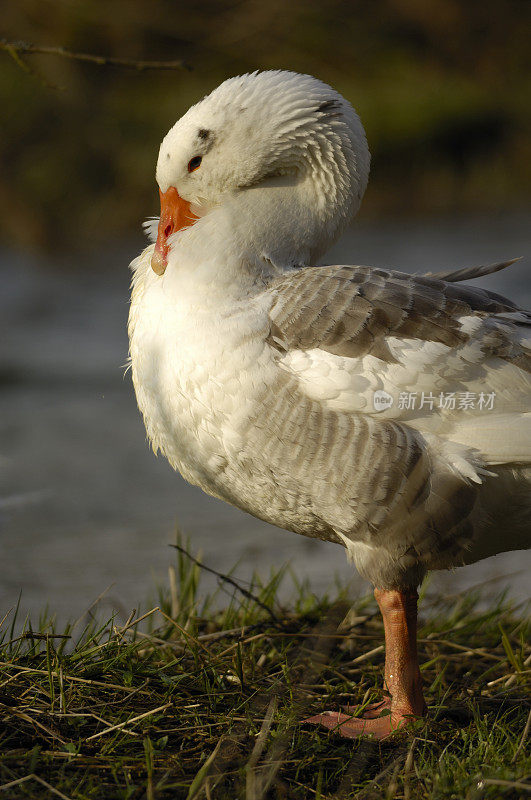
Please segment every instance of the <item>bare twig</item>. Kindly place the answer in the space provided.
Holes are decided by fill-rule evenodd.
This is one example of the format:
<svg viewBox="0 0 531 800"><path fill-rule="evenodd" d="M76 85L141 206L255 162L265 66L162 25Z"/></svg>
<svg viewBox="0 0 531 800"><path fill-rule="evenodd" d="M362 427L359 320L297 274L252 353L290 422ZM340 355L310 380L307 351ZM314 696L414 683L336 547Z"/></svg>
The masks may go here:
<svg viewBox="0 0 531 800"><path fill-rule="evenodd" d="M151 61L131 59L127 59L83 53L72 51L60 46L48 46L36 45L22 41L9 41L5 39L0 39L0 49L6 51L25 72L31 71L21 58L22 55L42 54L52 55L74 60L92 63L101 66L113 66L134 69L138 71L155 70L185 70L189 71L193 68L183 59L168 61Z"/></svg>
<svg viewBox="0 0 531 800"><path fill-rule="evenodd" d="M255 595L243 587L231 577L212 568L207 566L197 559L192 556L185 548L178 544L171 544L170 546L182 553L202 569L215 575L222 581L231 585L247 598L250 599L258 605L269 614L273 621L278 623L279 619L269 606L264 603Z"/></svg>

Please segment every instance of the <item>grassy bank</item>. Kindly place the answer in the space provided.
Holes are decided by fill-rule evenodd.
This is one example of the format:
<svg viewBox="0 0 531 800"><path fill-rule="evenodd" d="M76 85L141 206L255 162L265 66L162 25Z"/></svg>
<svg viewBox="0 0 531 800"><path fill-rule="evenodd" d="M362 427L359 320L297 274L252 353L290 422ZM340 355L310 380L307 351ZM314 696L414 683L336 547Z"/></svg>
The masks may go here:
<svg viewBox="0 0 531 800"><path fill-rule="evenodd" d="M348 701L369 702L377 697L383 661L383 627L372 598L356 600L353 610L341 590L335 598L316 599L305 586L296 586L296 598L285 608L277 599L282 573L243 589L222 577L218 596L205 599L198 589L202 567L179 551L168 591L160 591L156 609L99 625L89 617L61 631L45 618L34 628L26 621L22 634L12 612L3 622L0 661L0 707L1 711L0 798L125 798L150 800L264 798L432 798L519 798L528 796L525 738L529 727L529 707L525 699L530 660L523 611L501 601L485 609L476 596L462 595L422 604L419 649L430 719L388 741L347 741L296 723L298 719Z"/></svg>

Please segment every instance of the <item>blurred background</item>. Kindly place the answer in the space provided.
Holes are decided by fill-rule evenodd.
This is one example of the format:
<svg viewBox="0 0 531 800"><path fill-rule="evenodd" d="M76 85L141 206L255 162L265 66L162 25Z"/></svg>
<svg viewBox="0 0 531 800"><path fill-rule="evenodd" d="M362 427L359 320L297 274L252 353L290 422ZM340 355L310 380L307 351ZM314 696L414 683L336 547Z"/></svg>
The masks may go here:
<svg viewBox="0 0 531 800"><path fill-rule="evenodd" d="M284 68L313 74L337 88L355 105L365 126L373 159L369 188L357 221L324 261L366 263L420 272L525 257L508 271L483 280L483 284L530 305L528 273L531 170L529 31L531 6L516 0L459 3L448 0L307 1L257 0L187 3L158 0L9 0L3 5L1 37L121 59L185 60L191 69L139 71L46 55L19 55L0 49L0 102L3 110L0 134L0 556L0 607L7 611L22 590L22 607L36 616L46 603L61 616L76 615L110 585L105 601L124 612L145 599L155 578L162 579L174 555L167 546L180 526L208 561L226 570L238 562L237 574L244 578L290 559L295 571L322 592L336 576L351 577L342 549L280 532L213 500L186 484L149 451L129 380L122 368L127 356L128 264L143 245L141 221L159 211L154 171L160 138L185 110L225 78L254 69ZM432 590L450 592L487 580L494 593L506 584L517 599L526 595L527 555L508 554L453 573L433 575ZM353 577L353 593L368 588Z"/></svg>

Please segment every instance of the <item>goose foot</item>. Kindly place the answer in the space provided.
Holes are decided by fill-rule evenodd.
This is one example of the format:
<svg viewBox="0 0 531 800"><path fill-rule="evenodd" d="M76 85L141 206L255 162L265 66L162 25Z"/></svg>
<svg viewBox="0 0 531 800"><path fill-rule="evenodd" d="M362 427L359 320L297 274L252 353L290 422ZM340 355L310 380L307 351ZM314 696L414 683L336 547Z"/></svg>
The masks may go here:
<svg viewBox="0 0 531 800"><path fill-rule="evenodd" d="M426 707L422 693L421 677L418 662L416 642L417 612L417 594L415 590L385 590L375 589L375 595L383 617L386 645L385 676L385 685L388 695L379 703L374 703L363 709L348 706L342 711L326 711L306 719L302 722L320 725L346 738L355 738L366 735L371 735L378 739L385 738L415 719L425 715ZM352 716L362 709L362 716Z"/></svg>
<svg viewBox="0 0 531 800"><path fill-rule="evenodd" d="M317 715L303 720L303 724L311 724L320 725L345 738L353 739L363 736L371 736L377 739L385 739L410 721L410 717L389 714L385 716L375 717L355 717L336 711L325 711Z"/></svg>
<svg viewBox="0 0 531 800"><path fill-rule="evenodd" d="M352 706L350 705L342 706L342 711L349 716L354 716L366 719L378 718L384 714L382 713L391 709L391 698L388 694L385 698L378 702L368 704L362 707L360 706Z"/></svg>

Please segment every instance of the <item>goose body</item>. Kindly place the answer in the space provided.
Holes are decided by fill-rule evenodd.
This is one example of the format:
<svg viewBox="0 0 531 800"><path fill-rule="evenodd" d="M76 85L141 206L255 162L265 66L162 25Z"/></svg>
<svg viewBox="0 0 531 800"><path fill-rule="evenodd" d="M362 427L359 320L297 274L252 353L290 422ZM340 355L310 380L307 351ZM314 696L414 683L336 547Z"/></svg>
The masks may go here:
<svg viewBox="0 0 531 800"><path fill-rule="evenodd" d="M413 631L415 589L427 570L452 567L503 551L528 546L531 517L531 446L530 419L531 317L509 300L487 291L439 279L361 266L313 266L357 211L368 179L369 155L361 122L350 105L331 88L308 76L267 71L229 80L187 112L162 141L157 169L161 201L161 220L151 225L152 242L133 263L133 285L129 327L132 374L139 407L151 442L185 478L215 496L282 528L341 544L362 575L374 584L384 619L399 613ZM348 735L369 732L385 736L408 716L425 710L415 665L406 706L397 699L389 718L355 721L328 714L311 719ZM413 664L412 638L388 644L387 688L395 699L404 695L391 662L397 646Z"/></svg>

